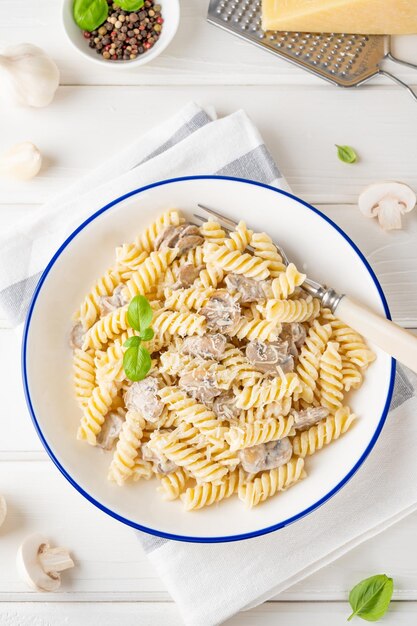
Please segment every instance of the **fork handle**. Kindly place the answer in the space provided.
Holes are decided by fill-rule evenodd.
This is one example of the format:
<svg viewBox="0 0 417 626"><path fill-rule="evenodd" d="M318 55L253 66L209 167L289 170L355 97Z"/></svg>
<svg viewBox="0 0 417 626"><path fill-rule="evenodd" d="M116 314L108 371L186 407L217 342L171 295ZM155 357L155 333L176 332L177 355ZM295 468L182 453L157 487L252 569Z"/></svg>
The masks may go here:
<svg viewBox="0 0 417 626"><path fill-rule="evenodd" d="M366 307L346 296L343 296L334 310L334 315L357 331L369 340L393 357L417 374L417 337L392 322L375 313Z"/></svg>

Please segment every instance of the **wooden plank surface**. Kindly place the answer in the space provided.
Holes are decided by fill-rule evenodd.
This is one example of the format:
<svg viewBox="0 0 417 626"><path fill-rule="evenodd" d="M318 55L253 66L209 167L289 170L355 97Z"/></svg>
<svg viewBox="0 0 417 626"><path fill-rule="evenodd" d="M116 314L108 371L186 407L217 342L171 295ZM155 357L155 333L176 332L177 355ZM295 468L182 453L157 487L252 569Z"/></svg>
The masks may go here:
<svg viewBox="0 0 417 626"><path fill-rule="evenodd" d="M68 602L60 605L49 603L41 606L28 603L5 603L0 606L0 618L2 626L73 626L84 626L99 624L103 626L138 626L181 626L183 623L175 606L171 603L160 604L127 602L123 603L84 603ZM267 603L258 608L243 612L225 622L225 626L276 626L278 622L284 626L345 626L349 611L349 605L345 603L320 604L308 602L295 604L294 603ZM417 613L417 603L403 603L393 602L383 622L387 626L411 626Z"/></svg>
<svg viewBox="0 0 417 626"><path fill-rule="evenodd" d="M417 211L406 218L406 230L385 235L374 222L361 217L356 207L358 194L371 181L397 178L417 188L417 107L404 91L379 78L373 87L342 91L205 23L207 0L181 0L182 17L179 32L168 50L148 66L134 70L99 68L80 58L72 49L60 25L61 3L54 0L4 0L0 32L1 44L28 41L41 45L56 59L61 71L61 87L53 104L42 110L20 109L1 113L0 152L18 141L30 140L38 144L46 160L40 176L29 184L0 183L0 229L41 209L42 203L190 100L214 105L221 116L243 107L254 121L295 193L315 204L342 227L365 252L385 289L394 318L405 327L417 326ZM183 622L157 575L143 553L132 530L107 517L77 494L49 461L31 425L21 391L18 341L0 318L0 393L2 398L0 420L0 493L6 494L10 513L0 532L0 624L7 626L66 626L103 625L178 626ZM349 608L346 602L349 589L361 578L383 571L395 577L395 602L384 622L389 626L414 626L417 620L417 567L413 549L417 523L416 513L285 592L277 601L239 615L228 622L231 626L302 626L335 626L345 624ZM77 568L64 574L61 592L54 595L33 593L18 578L14 565L16 550L23 537L36 530L71 548ZM411 61L417 62L417 37L403 37L393 40L394 52ZM350 167L336 159L334 143L348 143L357 149L361 162ZM417 85L417 71L386 64L402 78Z"/></svg>
<svg viewBox="0 0 417 626"><path fill-rule="evenodd" d="M176 37L167 50L155 60L143 67L127 69L122 68L112 69L91 64L75 51L67 39L61 23L61 3L54 0L37 0L33 3L26 0L3 0L6 18L0 22L0 41L14 43L26 41L42 46L56 61L61 71L61 84L151 85L196 84L254 84L259 85L278 84L324 85L323 81L262 50L207 23L205 19L209 0L181 0L181 21ZM394 49L403 58L416 61L417 45L415 38L395 38ZM405 81L417 83L416 73L412 70L387 62L386 65ZM387 84L387 79L377 79L378 83Z"/></svg>
<svg viewBox="0 0 417 626"><path fill-rule="evenodd" d="M0 603L10 601L54 602L77 601L169 601L169 596L157 574L143 553L133 530L112 519L91 505L75 491L46 457L36 460L30 456L27 461L22 454L14 460L0 460L0 493L4 494L9 504L9 513L0 535ZM417 570L414 551L409 548L414 544L417 514L414 514L283 593L276 599L298 601L344 601L350 589L360 580L375 573L385 572L394 577L396 587L395 596L398 600L417 601ZM68 547L76 564L75 568L64 573L61 590L53 594L38 593L29 589L19 578L14 564L17 549L23 539L32 532L41 532L55 544Z"/></svg>
<svg viewBox="0 0 417 626"><path fill-rule="evenodd" d="M367 88L361 91L344 91L314 86L309 88L307 98L304 87L267 86L262 88L250 86L93 87L61 87L53 104L43 109L17 109L7 114L8 124L3 124L0 139L0 152L18 141L31 141L38 145L45 158L45 166L37 178L23 185L2 181L0 203L7 204L43 202L138 137L154 125L170 116L186 103L193 100L206 105L214 105L219 115L226 115L242 107L255 123L295 194L312 203L356 203L358 195L365 186L378 180L400 180L417 188L417 113L417 104L395 87ZM361 158L357 164L347 165L337 159L335 143L353 145Z"/></svg>

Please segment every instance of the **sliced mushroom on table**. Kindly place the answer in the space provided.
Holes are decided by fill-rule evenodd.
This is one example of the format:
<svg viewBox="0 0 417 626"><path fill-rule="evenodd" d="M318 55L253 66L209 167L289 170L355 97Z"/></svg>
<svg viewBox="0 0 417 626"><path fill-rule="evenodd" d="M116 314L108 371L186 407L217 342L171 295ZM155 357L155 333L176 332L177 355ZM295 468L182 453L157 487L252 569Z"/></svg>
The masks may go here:
<svg viewBox="0 0 417 626"><path fill-rule="evenodd" d="M67 549L62 547L51 548L48 541L42 535L34 534L25 539L18 551L16 561L18 571L22 579L31 587L38 591L45 591L52 592L58 590L61 584L61 579L60 572L70 568L74 567L74 563Z"/></svg>
<svg viewBox="0 0 417 626"><path fill-rule="evenodd" d="M330 412L328 408L321 406L317 407L310 407L306 409L299 411L291 411L294 418L294 428L301 431L306 430L328 416Z"/></svg>
<svg viewBox="0 0 417 626"><path fill-rule="evenodd" d="M125 393L125 402L126 408L130 411L141 413L144 418L151 422L155 422L161 416L164 406L157 393L159 386L158 381L154 376L149 376L141 381L133 383Z"/></svg>
<svg viewBox="0 0 417 626"><path fill-rule="evenodd" d="M264 282L245 277L246 276L235 274L228 274L225 279L226 285L231 293L239 293L240 303L245 303L258 302L265 299L266 295L264 288Z"/></svg>
<svg viewBox="0 0 417 626"><path fill-rule="evenodd" d="M293 451L291 442L288 437L279 440L261 444L240 450L238 454L243 468L247 473L256 473L276 468L285 464L290 460Z"/></svg>
<svg viewBox="0 0 417 626"><path fill-rule="evenodd" d="M248 343L246 347L246 356L248 360L253 366L257 370L263 373L272 374L279 374L281 370L284 374L293 371L294 367L294 360L292 355L288 353L288 341L279 341L268 343L255 340Z"/></svg>
<svg viewBox="0 0 417 626"><path fill-rule="evenodd" d="M206 318L207 322L207 328L212 331L229 332L236 328L241 318L241 312L239 302L230 294L224 290L217 290L208 300L205 306L198 312Z"/></svg>
<svg viewBox="0 0 417 626"><path fill-rule="evenodd" d="M198 368L184 374L179 378L179 385L187 394L205 404L211 404L215 397L221 394L221 389L217 388L215 375L203 368Z"/></svg>
<svg viewBox="0 0 417 626"><path fill-rule="evenodd" d="M359 208L363 215L370 218L377 217L380 225L385 230L402 229L402 215L410 211L415 207L417 198L415 192L407 185L403 183L392 181L387 181L373 184L369 186L360 194L358 202Z"/></svg>
<svg viewBox="0 0 417 626"><path fill-rule="evenodd" d="M202 337L194 336L186 337L183 342L181 350L184 353L196 357L219 359L224 353L227 342L227 340L225 336L219 333L215 333L213 334L208 334Z"/></svg>

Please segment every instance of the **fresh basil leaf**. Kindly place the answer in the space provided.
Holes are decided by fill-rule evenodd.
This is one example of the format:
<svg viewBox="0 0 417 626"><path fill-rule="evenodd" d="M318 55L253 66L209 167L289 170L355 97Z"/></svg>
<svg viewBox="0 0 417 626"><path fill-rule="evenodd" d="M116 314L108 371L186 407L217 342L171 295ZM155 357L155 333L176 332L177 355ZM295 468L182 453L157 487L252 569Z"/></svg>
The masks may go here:
<svg viewBox="0 0 417 626"><path fill-rule="evenodd" d="M144 379L151 368L151 358L149 352L142 346L135 346L128 348L123 357L123 365L125 373L128 379L135 382Z"/></svg>
<svg viewBox="0 0 417 626"><path fill-rule="evenodd" d="M82 30L90 32L94 30L107 20L109 8L106 0L74 0L73 7L73 16L76 23Z"/></svg>
<svg viewBox="0 0 417 626"><path fill-rule="evenodd" d="M140 9L144 6L144 0L114 0L114 4L115 4L124 10L129 11L136 11Z"/></svg>
<svg viewBox="0 0 417 626"><path fill-rule="evenodd" d="M128 338L124 344L122 345L127 348L132 347L139 347L139 346L141 342L141 338L138 336L133 336L129 338Z"/></svg>
<svg viewBox="0 0 417 626"><path fill-rule="evenodd" d="M342 162L346 163L351 164L356 162L358 157L355 151L352 147L346 145L342 146L336 144L338 157Z"/></svg>
<svg viewBox="0 0 417 626"><path fill-rule="evenodd" d="M153 339L155 333L154 332L152 328L145 328L140 334L140 339L142 339L144 341L149 341Z"/></svg>
<svg viewBox="0 0 417 626"><path fill-rule="evenodd" d="M132 328L140 332L149 327L152 320L153 312L148 300L142 295L138 295L133 298L130 303L128 309L128 322Z"/></svg>
<svg viewBox="0 0 417 626"><path fill-rule="evenodd" d="M393 592L393 579L385 575L375 575L369 578L363 580L354 587L350 593L349 597L349 601L353 611L347 620L350 621L355 615L367 621L376 621L383 617L387 610L390 603Z"/></svg>

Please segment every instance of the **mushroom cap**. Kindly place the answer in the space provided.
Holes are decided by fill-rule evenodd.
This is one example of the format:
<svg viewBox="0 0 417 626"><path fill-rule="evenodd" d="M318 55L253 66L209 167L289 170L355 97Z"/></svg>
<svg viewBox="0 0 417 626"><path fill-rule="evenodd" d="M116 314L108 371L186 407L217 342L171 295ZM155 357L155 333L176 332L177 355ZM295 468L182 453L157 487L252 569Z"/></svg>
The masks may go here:
<svg viewBox="0 0 417 626"><path fill-rule="evenodd" d="M378 206L381 200L388 196L396 198L401 205L401 213L405 213L411 211L414 207L417 200L416 195L412 189L406 184L394 181L384 181L386 182L375 183L368 186L359 196L358 203L359 208L366 217L375 217L378 212Z"/></svg>
<svg viewBox="0 0 417 626"><path fill-rule="evenodd" d="M55 591L60 587L61 581L59 573L52 577L44 571L39 560L39 552L41 547L45 546L49 547L48 540L43 536L39 534L32 534L25 539L19 548L16 559L16 563L18 571L23 581L37 591L47 591L51 592Z"/></svg>
<svg viewBox="0 0 417 626"><path fill-rule="evenodd" d="M2 496L0 496L0 527L1 527L5 520L7 515L7 504L5 498Z"/></svg>

